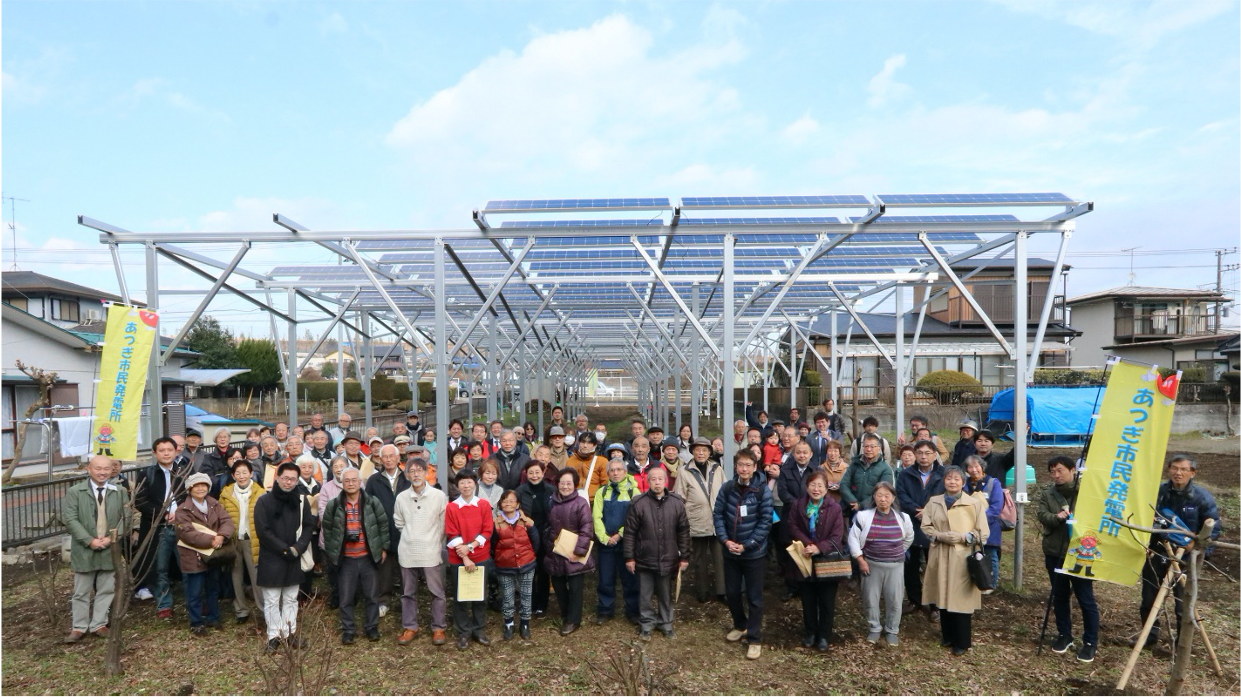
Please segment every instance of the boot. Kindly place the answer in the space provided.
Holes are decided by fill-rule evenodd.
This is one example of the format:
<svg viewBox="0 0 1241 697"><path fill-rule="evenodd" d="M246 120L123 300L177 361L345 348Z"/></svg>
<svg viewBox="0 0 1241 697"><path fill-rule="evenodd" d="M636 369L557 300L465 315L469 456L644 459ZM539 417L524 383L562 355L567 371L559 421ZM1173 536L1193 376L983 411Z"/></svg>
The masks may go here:
<svg viewBox="0 0 1241 697"><path fill-rule="evenodd" d="M531 636L530 633L529 620L523 619L520 622L519 634L522 640L530 640Z"/></svg>
<svg viewBox="0 0 1241 697"><path fill-rule="evenodd" d="M512 639L514 635L514 621L510 616L509 618L505 618L502 638L506 641Z"/></svg>

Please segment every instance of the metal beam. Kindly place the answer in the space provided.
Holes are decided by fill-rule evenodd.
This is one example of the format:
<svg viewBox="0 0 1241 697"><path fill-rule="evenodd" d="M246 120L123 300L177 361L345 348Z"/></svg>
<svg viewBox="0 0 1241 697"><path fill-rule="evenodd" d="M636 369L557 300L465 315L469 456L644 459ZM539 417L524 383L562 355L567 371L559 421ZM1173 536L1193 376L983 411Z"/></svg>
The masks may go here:
<svg viewBox="0 0 1241 697"><path fill-rule="evenodd" d="M108 245L121 293L123 303L127 305L132 305L130 296L125 278L123 267L120 257L118 244L110 244Z"/></svg>
<svg viewBox="0 0 1241 697"><path fill-rule="evenodd" d="M836 287L834 284L829 284L829 288L838 298L855 323L862 329L879 352L890 365L895 369L895 361L887 352L851 304Z"/></svg>
<svg viewBox="0 0 1241 697"><path fill-rule="evenodd" d="M221 287L236 294L241 298L258 307L274 314L287 322L295 320L287 314L251 297L225 282ZM161 255L188 270L214 283L217 278L182 259L176 255L161 248L154 244L154 249Z"/></svg>
<svg viewBox="0 0 1241 697"><path fill-rule="evenodd" d="M531 237L503 275L495 284L490 293L484 296L482 305L464 331L461 337L449 353L450 356L455 354L462 346L468 337L478 325L484 314L491 310L493 317L497 315L492 306L498 297L502 295L504 288L535 243L535 238ZM461 268L462 272L466 273L458 258L451 251L451 246L446 245L446 249ZM477 290L481 290L471 279L471 284ZM519 325L514 316L514 326Z"/></svg>
<svg viewBox="0 0 1241 697"><path fill-rule="evenodd" d="M919 233L918 238L922 244L954 286L1006 352L1012 359L1014 350L981 307L971 293L930 241L927 233ZM1022 239L1021 233L1018 233L1018 240Z"/></svg>
<svg viewBox="0 0 1241 697"><path fill-rule="evenodd" d="M166 350L159 356L159 362L161 366L165 365L170 357L214 298L229 277L251 248L251 244L244 241L240 248L231 261L214 283L173 339Z"/></svg>
<svg viewBox="0 0 1241 697"><path fill-rule="evenodd" d="M514 351L524 342L524 338L536 327L536 321L551 301L560 286L554 286L547 294L544 298L541 304L532 317L527 317L527 323L517 337L512 347L505 353L501 359L501 364L507 365Z"/></svg>
<svg viewBox="0 0 1241 697"><path fill-rule="evenodd" d="M705 344L718 356L722 355L720 347L714 342L683 300L673 287L665 275L658 267L657 263L641 245L638 236L630 235L631 243L645 261L660 282L703 339Z"/></svg>
<svg viewBox="0 0 1241 697"><path fill-rule="evenodd" d="M734 328L735 288L733 275L734 267L734 236L730 233L726 233L723 238L723 253L722 276L723 285L722 338L722 351L716 351L721 363L721 405L722 411L721 424L725 444L724 467L730 477L733 473L733 457L736 451L736 445L730 431L734 415L734 393L736 366L734 360Z"/></svg>
<svg viewBox="0 0 1241 697"><path fill-rule="evenodd" d="M1072 235L1071 231L1066 230L1061 237L1061 241L1040 314L1039 323L1031 350L1030 359L1025 377L1027 382L1033 382L1035 372L1038 366L1043 341L1055 295L1054 290L1055 283L1062 270L1068 242Z"/></svg>
<svg viewBox="0 0 1241 697"><path fill-rule="evenodd" d="M850 235L840 235L828 242L827 236L821 236L814 247L805 255L784 281L779 291L750 332L742 342L742 346L746 345L756 337L772 314L809 264L820 256L819 250L828 251L847 239ZM744 307L740 313L744 313Z"/></svg>
<svg viewBox="0 0 1241 697"><path fill-rule="evenodd" d="M363 271L372 284L385 300L396 319L406 330L412 336L417 336L416 330L386 290L378 285L374 273L362 258L353 241L345 241L344 248Z"/></svg>

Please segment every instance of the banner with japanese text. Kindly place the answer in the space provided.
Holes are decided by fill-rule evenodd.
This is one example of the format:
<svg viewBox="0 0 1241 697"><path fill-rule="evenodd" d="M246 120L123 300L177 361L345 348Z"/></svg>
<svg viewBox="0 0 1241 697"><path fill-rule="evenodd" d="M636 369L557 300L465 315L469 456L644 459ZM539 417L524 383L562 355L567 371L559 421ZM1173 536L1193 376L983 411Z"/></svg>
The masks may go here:
<svg viewBox="0 0 1241 697"><path fill-rule="evenodd" d="M143 396L147 379L150 354L155 340L158 318L156 313L116 303L108 308L106 325L96 397L92 452L121 460L136 460ZM159 408L160 399L156 397L152 401L155 409Z"/></svg>
<svg viewBox="0 0 1241 697"><path fill-rule="evenodd" d="M1131 586L1139 581L1149 535L1115 524L1113 518L1145 527L1152 526L1156 501L1175 404L1180 373L1161 378L1156 367L1114 359L1081 475L1075 510L1070 521L1072 533L1062 573Z"/></svg>

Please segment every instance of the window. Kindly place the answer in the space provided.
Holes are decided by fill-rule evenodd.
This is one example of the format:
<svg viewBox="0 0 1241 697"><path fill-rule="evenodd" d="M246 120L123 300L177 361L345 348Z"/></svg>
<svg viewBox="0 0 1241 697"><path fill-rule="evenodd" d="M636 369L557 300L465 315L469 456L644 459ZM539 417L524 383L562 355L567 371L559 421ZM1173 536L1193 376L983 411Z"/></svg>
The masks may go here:
<svg viewBox="0 0 1241 697"><path fill-rule="evenodd" d="M51 299L52 311L52 319L79 322L79 303L75 300L64 300L57 298Z"/></svg>
<svg viewBox="0 0 1241 697"><path fill-rule="evenodd" d="M5 301L14 307L21 310L26 311L28 310L28 302L26 298L19 298L15 297L6 299Z"/></svg>
<svg viewBox="0 0 1241 697"><path fill-rule="evenodd" d="M1217 353L1214 349L1207 349L1205 350L1195 350L1195 359L1202 361L1212 362L1218 358L1222 358L1222 355Z"/></svg>

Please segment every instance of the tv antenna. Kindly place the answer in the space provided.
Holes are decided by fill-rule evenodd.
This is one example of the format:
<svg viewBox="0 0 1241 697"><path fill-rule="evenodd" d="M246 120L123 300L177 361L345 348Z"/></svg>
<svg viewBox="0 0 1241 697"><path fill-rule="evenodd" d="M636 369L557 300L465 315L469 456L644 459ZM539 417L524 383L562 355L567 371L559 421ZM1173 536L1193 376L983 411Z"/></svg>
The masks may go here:
<svg viewBox="0 0 1241 697"><path fill-rule="evenodd" d="M1134 251L1141 247L1135 247L1122 249L1120 251L1129 253L1130 257L1130 265L1128 277L1128 285L1135 285L1136 275L1134 272Z"/></svg>
<svg viewBox="0 0 1241 697"><path fill-rule="evenodd" d="M13 263L9 271L19 271L17 256L16 221L15 214L15 203L18 201L25 202L29 202L29 199L24 199L10 196L2 199L10 203L11 213L9 226L12 236L13 244L12 242Z"/></svg>

